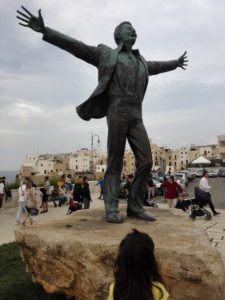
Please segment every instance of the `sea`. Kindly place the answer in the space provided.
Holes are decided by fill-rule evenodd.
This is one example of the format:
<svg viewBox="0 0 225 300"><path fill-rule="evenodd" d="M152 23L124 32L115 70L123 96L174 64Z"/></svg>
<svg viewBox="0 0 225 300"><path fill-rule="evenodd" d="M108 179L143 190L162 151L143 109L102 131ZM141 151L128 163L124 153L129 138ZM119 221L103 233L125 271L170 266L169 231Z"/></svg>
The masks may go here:
<svg viewBox="0 0 225 300"><path fill-rule="evenodd" d="M0 171L0 177L6 176L4 177L6 177L6 181L4 182L9 183L13 183L15 182L15 178L18 173L18 171Z"/></svg>

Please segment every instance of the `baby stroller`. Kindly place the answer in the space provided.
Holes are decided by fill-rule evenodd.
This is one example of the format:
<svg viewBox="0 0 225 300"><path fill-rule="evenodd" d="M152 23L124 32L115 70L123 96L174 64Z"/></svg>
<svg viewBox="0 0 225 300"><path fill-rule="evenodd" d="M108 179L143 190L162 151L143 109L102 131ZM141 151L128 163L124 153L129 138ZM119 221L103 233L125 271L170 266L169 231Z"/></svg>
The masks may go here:
<svg viewBox="0 0 225 300"><path fill-rule="evenodd" d="M194 220L197 218L195 217L202 217L206 220L210 220L212 217L211 213L206 209L204 207L208 204L209 200L207 193L197 187L195 187L195 198L180 198L177 203L176 208L182 209L183 210L189 213L189 217Z"/></svg>
<svg viewBox="0 0 225 300"><path fill-rule="evenodd" d="M82 204L78 202L76 202L72 199L74 198L70 198L69 205L67 212L67 216L68 215L78 210L81 210L82 208Z"/></svg>

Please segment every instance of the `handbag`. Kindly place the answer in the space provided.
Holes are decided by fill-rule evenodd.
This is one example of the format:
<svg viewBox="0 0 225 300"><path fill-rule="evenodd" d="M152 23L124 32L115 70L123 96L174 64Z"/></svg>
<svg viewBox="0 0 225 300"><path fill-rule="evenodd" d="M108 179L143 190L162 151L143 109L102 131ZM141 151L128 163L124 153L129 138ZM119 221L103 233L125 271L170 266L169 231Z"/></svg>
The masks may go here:
<svg viewBox="0 0 225 300"><path fill-rule="evenodd" d="M31 209L30 207L30 215L34 216L38 215L38 211L39 212L37 208L36 207L32 207Z"/></svg>

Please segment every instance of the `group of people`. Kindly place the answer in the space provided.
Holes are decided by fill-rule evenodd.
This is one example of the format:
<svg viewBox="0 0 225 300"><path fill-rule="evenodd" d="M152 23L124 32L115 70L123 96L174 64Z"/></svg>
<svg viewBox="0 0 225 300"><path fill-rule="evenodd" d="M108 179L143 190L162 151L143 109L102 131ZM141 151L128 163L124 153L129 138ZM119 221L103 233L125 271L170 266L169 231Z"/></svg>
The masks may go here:
<svg viewBox="0 0 225 300"><path fill-rule="evenodd" d="M43 209L39 212L42 214L48 212L49 207L48 205L51 200L56 208L58 205L60 208L63 204L67 204L69 206L68 210L70 213L78 209L89 209L91 200L92 202L89 186L88 180L87 176L79 176L77 181L73 186L71 174L67 176L62 175L56 184L52 188L50 184L49 177L47 176L44 177L44 185L39 189L41 193L41 204L40 208ZM24 213L24 218L22 223L25 227L28 218L31 225L32 225L35 219L31 216L31 209L36 208L38 211L38 203L37 199L38 189L34 182L27 177L25 179L21 180L19 190L18 188L19 200L19 205L16 218L16 224L21 224L21 218ZM0 193L1 191L2 185L0 180Z"/></svg>

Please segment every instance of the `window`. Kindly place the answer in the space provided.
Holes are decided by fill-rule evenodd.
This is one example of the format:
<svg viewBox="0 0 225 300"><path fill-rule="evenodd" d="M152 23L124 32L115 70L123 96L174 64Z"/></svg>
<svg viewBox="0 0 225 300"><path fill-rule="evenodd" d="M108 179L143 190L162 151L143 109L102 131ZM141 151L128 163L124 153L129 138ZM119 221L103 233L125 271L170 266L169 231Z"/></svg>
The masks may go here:
<svg viewBox="0 0 225 300"><path fill-rule="evenodd" d="M177 159L177 156L175 154L174 158Z"/></svg>

